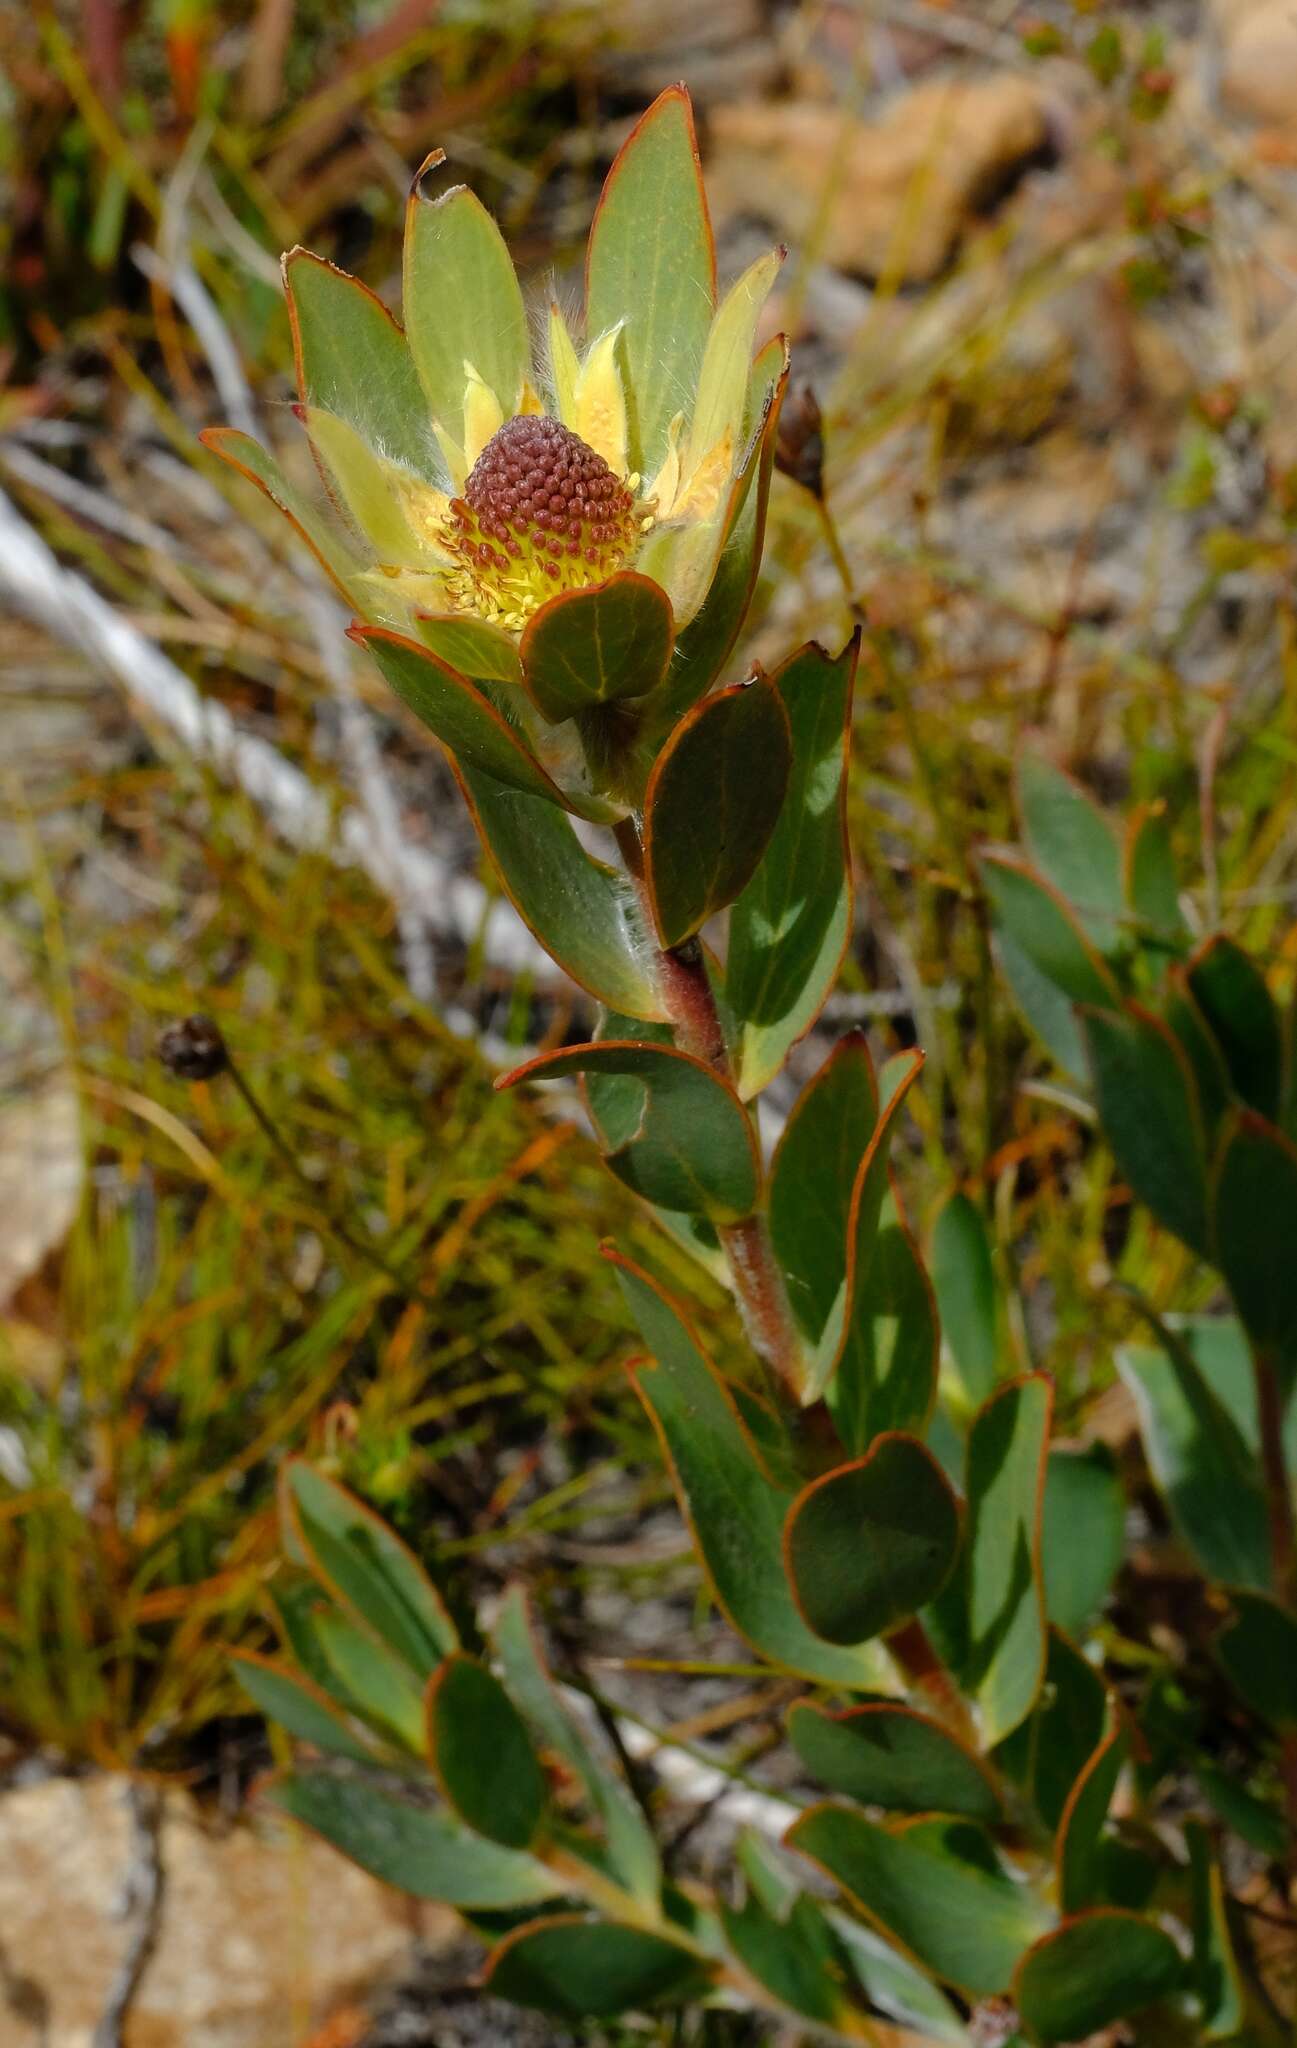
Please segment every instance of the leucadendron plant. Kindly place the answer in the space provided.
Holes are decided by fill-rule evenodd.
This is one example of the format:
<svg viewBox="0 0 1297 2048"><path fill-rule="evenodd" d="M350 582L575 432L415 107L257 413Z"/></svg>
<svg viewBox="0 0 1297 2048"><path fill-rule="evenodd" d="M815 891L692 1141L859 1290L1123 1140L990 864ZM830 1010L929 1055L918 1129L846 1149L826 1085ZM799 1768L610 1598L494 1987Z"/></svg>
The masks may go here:
<svg viewBox="0 0 1297 2048"><path fill-rule="evenodd" d="M500 234L470 192L415 179L406 237L404 333L363 285L301 251L285 262L305 423L324 489L318 509L298 500L259 447L227 432L208 439L288 511L358 614L354 632L449 756L501 882L542 944L602 1008L596 1036L530 1061L501 1086L579 1074L607 1165L737 1298L752 1350L751 1371L723 1378L682 1301L610 1250L647 1354L633 1372L718 1606L770 1673L802 1681L786 1734L821 1799L808 1798L780 1844L749 1831L718 1894L667 1876L650 1819L578 1696L551 1676L525 1588L516 1584L470 1637L418 1561L368 1508L303 1459L283 1471L284 1564L272 1586L287 1656L239 1659L247 1691L307 1749L268 1797L391 1884L456 1906L491 1944L484 1980L493 1993L579 2021L691 2004L761 2012L813 2039L883 2043L1077 2040L1136 2013L1141 2039L1186 2043L1267 2025L1235 1961L1209 1834L1183 1830L1175 1847L1111 1809L1133 1752L1129 1719L1082 1646L1121 1557L1123 1498L1110 1460L1050 1446L1051 1383L1015 1372L989 1324L977 1211L957 1195L938 1224L938 1282L954 1316L944 1372L935 1295L891 1177L888 1153L923 1056L906 1052L876 1073L862 1036L844 1037L808 1082L769 1156L754 1105L821 1012L846 949L853 910L843 804L856 649L801 648L773 673L723 680L756 578L787 349L754 341L778 257L763 258L721 299L688 98L673 88L650 107L613 164L589 239L584 316L575 329L557 308L533 330ZM1289 1173L1287 1141L1232 1105L1223 1072L1216 1102L1227 1163ZM1075 997L1095 998L1128 1065L1145 1032L1099 965L1050 1009L1072 1047ZM1244 1632L1290 1626L1255 1588ZM609 860L594 858L571 818L608 827ZM1204 1180L1191 1228L1206 1230Z"/></svg>

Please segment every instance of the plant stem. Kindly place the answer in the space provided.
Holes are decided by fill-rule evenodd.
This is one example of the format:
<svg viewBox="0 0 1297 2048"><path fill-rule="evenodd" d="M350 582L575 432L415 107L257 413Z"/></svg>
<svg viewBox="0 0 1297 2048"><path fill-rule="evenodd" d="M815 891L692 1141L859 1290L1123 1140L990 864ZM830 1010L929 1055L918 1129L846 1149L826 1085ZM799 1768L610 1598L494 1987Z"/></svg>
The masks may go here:
<svg viewBox="0 0 1297 2048"><path fill-rule="evenodd" d="M756 1213L733 1224L716 1226L734 1291L750 1342L778 1384L797 1400L801 1347L764 1215ZM722 1025L701 945L694 939L677 948L657 951L658 980L679 1049L704 1061L732 1084L733 1076ZM651 922L644 878L642 846L638 826L629 816L613 829L626 870L639 891L647 923Z"/></svg>

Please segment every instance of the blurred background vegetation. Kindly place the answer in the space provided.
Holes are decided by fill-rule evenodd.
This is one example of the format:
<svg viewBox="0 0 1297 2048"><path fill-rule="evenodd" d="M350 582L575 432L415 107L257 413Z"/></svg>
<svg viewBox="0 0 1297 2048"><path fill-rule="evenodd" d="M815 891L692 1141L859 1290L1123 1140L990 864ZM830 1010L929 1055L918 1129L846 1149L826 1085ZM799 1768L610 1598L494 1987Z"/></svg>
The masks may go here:
<svg viewBox="0 0 1297 2048"><path fill-rule="evenodd" d="M507 1048L555 1042L580 1024L580 1002L510 945L448 777L329 618L276 521L196 443L200 426L248 413L300 465L277 254L303 240L397 302L402 214L410 172L437 145L499 215L524 275L568 294L601 175L635 111L680 74L695 91L724 272L776 236L792 251L774 312L823 408L827 516L795 479L778 477L750 657L845 637L855 603L869 622L850 801L859 919L845 982L800 1070L849 1022L864 1022L877 1052L926 1047L902 1192L921 1229L956 1182L986 1206L1013 1312L1006 1343L1056 1376L1064 1436L1110 1443L1128 1479L1133 1543L1104 1638L1112 1666L1175 1705L1202 1643L1176 1604L1177 1553L1146 1483L1112 1347L1137 1326L1127 1291L1193 1309L1178 1247L1131 1207L1103 1149L1051 1084L992 968L973 852L1008 837L1014 744L1031 728L1108 804L1164 800L1203 928L1218 916L1289 984L1297 967L1297 657L1292 604L1297 481L1297 33L1279 5L899 0L170 0L10 5L0 88L0 630L4 731L0 855L0 1734L12 1766L38 1752L162 1773L230 1796L268 1753L222 1663L229 1643L266 1638L270 1492L278 1457L305 1443L481 1594L522 1567L592 1672L660 1664L637 1701L658 1730L733 1701L729 1762L762 1750L774 1696L752 1697L723 1630L700 1691L672 1661L698 1593L643 1420L620 1371L629 1333L596 1251L610 1231L645 1252L650 1231L597 1170L574 1105L494 1097L490 1077ZM184 738L165 694L187 680L281 767L366 823L390 888L285 824L283 794ZM31 592L57 563L166 660L151 697L127 642L112 677L54 585ZM220 1020L237 1074L186 1085L157 1063L158 1031L193 1010ZM402 847L437 865L444 902L400 885Z"/></svg>

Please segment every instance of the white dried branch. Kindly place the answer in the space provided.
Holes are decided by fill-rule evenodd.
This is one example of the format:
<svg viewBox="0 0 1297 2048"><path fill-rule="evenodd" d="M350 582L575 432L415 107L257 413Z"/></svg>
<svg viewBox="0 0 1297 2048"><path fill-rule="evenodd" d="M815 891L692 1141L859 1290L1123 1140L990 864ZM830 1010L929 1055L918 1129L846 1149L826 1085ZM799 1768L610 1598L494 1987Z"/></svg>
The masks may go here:
<svg viewBox="0 0 1297 2048"><path fill-rule="evenodd" d="M0 604L80 653L122 687L135 713L189 762L201 765L250 798L285 842L304 850L327 851L342 864L360 866L385 893L392 859L369 818L352 808L340 807L268 741L240 729L225 706L206 700L187 675L130 624L82 577L62 565L4 492L0 490ZM488 964L511 975L528 973L552 984L559 972L511 910L501 902L488 907L482 886L427 849L402 841L400 855L403 892L438 934L469 944L481 937Z"/></svg>

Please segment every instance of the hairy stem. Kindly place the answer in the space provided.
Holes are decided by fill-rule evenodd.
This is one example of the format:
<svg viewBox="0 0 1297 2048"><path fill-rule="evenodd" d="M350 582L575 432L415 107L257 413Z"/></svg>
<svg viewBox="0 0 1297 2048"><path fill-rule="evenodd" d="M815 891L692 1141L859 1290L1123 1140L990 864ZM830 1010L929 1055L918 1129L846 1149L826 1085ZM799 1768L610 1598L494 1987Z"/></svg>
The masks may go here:
<svg viewBox="0 0 1297 2048"><path fill-rule="evenodd" d="M717 1227L734 1291L752 1345L779 1385L797 1398L800 1343L764 1216L757 1213L734 1224ZM657 952L658 979L679 1049L705 1061L728 1081L733 1077L722 1026L701 946L695 938L678 947ZM626 870L641 894L647 922L651 922L645 890L642 847L637 823L629 817L615 827L615 836Z"/></svg>

